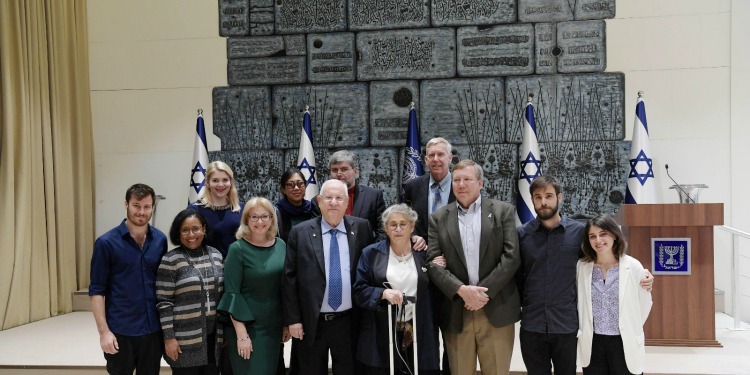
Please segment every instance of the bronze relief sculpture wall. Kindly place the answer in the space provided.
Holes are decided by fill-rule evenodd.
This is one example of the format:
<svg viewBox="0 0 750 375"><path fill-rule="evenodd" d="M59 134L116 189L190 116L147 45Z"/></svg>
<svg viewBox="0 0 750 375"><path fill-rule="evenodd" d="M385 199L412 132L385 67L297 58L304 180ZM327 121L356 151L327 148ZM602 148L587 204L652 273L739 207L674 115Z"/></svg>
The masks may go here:
<svg viewBox="0 0 750 375"><path fill-rule="evenodd" d="M219 0L219 34L227 38L228 86L213 89L214 132L221 140L222 150L210 153L211 160L221 159L233 166L243 200L258 194L274 200L279 197L278 178L284 169L295 165L304 108L310 106L319 182L328 178L326 159L335 149L350 149L361 158L360 183L383 189L388 203L397 202L410 102L414 102L418 111L422 144L436 135L448 139L454 146L454 161L471 157L485 168L485 195L513 203L515 196L523 108L532 93L544 174L558 175L565 187L564 214L583 217L603 212L614 212L624 200L630 143L624 141L624 74L606 72L606 19L615 17L615 0Z"/></svg>

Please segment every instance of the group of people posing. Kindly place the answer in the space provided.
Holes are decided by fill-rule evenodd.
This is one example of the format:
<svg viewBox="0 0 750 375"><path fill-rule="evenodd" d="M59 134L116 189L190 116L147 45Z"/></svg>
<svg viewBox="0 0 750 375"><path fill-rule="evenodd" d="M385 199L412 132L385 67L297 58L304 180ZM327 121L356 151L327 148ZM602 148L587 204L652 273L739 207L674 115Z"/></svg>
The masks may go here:
<svg viewBox="0 0 750 375"><path fill-rule="evenodd" d="M167 236L149 224L155 203L155 192L144 183L131 186L125 195L126 220L96 240L92 258L89 294L109 374L158 374L162 355L176 374L285 374L283 343L292 339L289 374L328 374L330 356L333 374L475 374L478 360L483 374L509 374L517 321L521 320L520 340L522 356L530 374L571 374L575 374L577 362L586 374L642 374L645 356L643 326L650 310L653 276L636 260L626 255L628 245L617 223L608 216L598 216L584 223L560 215L561 187L556 178L544 175L533 180L530 190L537 218L517 228L513 205L481 196L483 173L481 166L467 159L450 166L453 156L449 141L435 137L427 143L425 160L430 172L406 183L402 203L386 207L382 191L358 184L359 168L356 156L347 150L333 153L329 159L330 177L313 200L305 200L306 178L296 169L287 170L280 178L281 199L274 203L260 196L240 203L232 170L227 164L216 160L208 166L203 196L174 217L168 236L175 248L167 251ZM440 331L445 355L440 360Z"/></svg>

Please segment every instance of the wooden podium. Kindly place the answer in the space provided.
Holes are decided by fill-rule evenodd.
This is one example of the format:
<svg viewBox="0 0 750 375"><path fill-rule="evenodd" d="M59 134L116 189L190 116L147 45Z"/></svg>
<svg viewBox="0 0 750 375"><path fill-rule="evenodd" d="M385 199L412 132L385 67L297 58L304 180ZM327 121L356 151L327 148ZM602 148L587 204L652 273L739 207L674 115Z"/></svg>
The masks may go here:
<svg viewBox="0 0 750 375"><path fill-rule="evenodd" d="M723 224L723 204L718 203L709 204L645 204L623 205L615 217L622 226L629 244L629 254L639 260L643 266L653 272L654 268L651 251L651 238L691 238L691 275L655 275L655 282L652 292L653 306L644 328L646 345L659 346L680 346L721 347L715 335L714 253L713 248L714 243L713 226Z"/></svg>

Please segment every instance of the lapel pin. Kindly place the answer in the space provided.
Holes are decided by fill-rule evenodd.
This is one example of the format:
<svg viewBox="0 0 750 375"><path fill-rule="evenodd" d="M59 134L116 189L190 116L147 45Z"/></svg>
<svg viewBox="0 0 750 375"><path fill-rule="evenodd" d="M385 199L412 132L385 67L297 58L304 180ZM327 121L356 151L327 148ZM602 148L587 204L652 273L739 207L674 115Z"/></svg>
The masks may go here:
<svg viewBox="0 0 750 375"><path fill-rule="evenodd" d="M313 234L313 237L316 237L316 234Z"/></svg>
<svg viewBox="0 0 750 375"><path fill-rule="evenodd" d="M352 235L356 234L352 231L349 233Z"/></svg>
<svg viewBox="0 0 750 375"><path fill-rule="evenodd" d="M492 218L492 213L490 213L489 215L488 213L488 218Z"/></svg>
<svg viewBox="0 0 750 375"><path fill-rule="evenodd" d="M427 272L427 268L425 267L421 267L422 271L423 272Z"/></svg>

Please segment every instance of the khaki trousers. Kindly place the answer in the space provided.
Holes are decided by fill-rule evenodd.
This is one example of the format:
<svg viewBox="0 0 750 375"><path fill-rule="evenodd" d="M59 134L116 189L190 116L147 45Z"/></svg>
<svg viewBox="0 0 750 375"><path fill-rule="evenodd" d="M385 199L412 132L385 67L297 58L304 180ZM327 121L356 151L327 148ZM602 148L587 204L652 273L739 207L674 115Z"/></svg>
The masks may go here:
<svg viewBox="0 0 750 375"><path fill-rule="evenodd" d="M461 333L444 332L443 334L450 365L451 373L464 375L476 373L476 362L478 357L481 369L482 375L508 374L512 355L515 335L515 328L513 323L503 327L494 327L489 321L484 310L472 311L464 310L463 319L463 329Z"/></svg>

